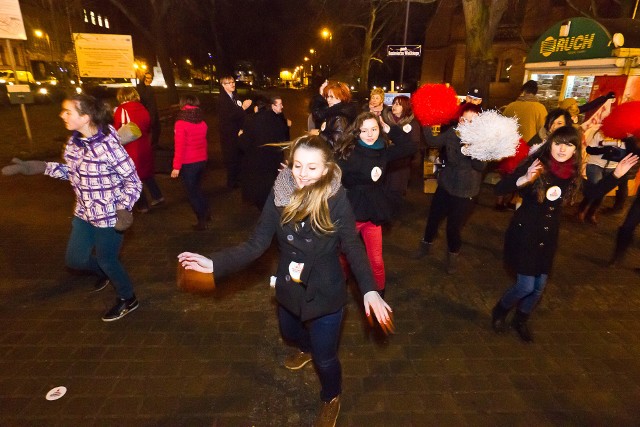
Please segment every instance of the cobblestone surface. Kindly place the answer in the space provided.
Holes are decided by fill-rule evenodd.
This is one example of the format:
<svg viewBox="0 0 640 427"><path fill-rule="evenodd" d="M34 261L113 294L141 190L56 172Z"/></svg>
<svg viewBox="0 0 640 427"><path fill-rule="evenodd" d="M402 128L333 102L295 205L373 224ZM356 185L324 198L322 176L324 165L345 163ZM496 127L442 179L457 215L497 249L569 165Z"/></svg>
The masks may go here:
<svg viewBox="0 0 640 427"><path fill-rule="evenodd" d="M89 293L94 279L65 270L63 264L74 198L68 184L43 177L0 177L2 228L0 234L0 415L1 426L287 426L310 425L319 403L319 383L311 365L292 373L280 366L289 349L279 337L272 291L267 282L278 255L274 247L244 272L219 281L216 293L210 296L185 294L175 290L176 255L184 250L208 252L240 241L250 233L259 213L241 202L238 191L226 191L219 162L214 162L205 183L214 211L212 228L203 233L190 230L194 219L180 184L165 175L156 176L168 202L145 215L136 214L133 228L127 232L122 257L134 281L141 308L118 322L103 323L99 316L113 304L114 292ZM409 426L508 425L563 426L604 425L631 426L640 423L640 287L636 272L638 249L633 247L622 267L604 268L613 244L613 233L623 216L603 217L598 227L573 222L566 212L555 269L542 301L531 321L537 341L527 346L512 333L497 337L490 328L490 308L512 279L501 266L502 237L511 213L494 211L490 185L483 188L479 202L466 227L459 271L454 276L444 273L446 249L442 232L429 257L417 262L407 256L417 247L430 201L414 181L397 221L384 232L384 248L388 279L388 300L394 309L398 334L386 339L366 328L357 297L350 298L340 346L344 377L343 403L338 426ZM57 401L45 401L45 393L57 386L66 386L67 394ZM5 162L19 152L13 143L0 146L0 159ZM51 147L64 130L42 132ZM304 105L295 93L285 98L285 105Z"/></svg>

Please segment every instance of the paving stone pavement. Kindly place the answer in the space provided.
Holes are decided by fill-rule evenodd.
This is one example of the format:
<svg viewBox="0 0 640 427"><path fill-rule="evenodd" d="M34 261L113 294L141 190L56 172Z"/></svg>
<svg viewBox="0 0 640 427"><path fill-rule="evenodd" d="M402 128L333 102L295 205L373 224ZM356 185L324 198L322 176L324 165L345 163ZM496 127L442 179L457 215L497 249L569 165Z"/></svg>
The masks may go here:
<svg viewBox="0 0 640 427"><path fill-rule="evenodd" d="M250 233L259 212L241 202L239 192L226 190L219 162L214 162L205 183L214 211L212 227L203 233L190 230L195 220L179 183L164 175L156 176L168 202L144 215L136 213L133 228L127 232L122 257L134 281L141 308L117 322L104 323L99 318L113 303L113 289L90 294L93 279L64 269L64 252L70 229L73 195L68 183L44 177L0 177L2 227L0 237L0 426L305 426L311 424L319 402L319 383L311 365L292 373L280 365L290 350L279 338L273 295L267 281L276 264L277 250L273 248L243 272L218 281L218 291L208 296L185 294L176 290L176 255L183 250L207 252L242 241ZM567 207L555 268L542 301L530 320L537 340L529 345L520 342L514 333L498 336L490 329L490 309L512 280L501 264L502 239L511 213L493 211L492 186L484 185L475 210L464 230L459 272L449 276L444 270L446 248L442 231L429 257L419 262L409 258L422 233L430 199L414 181L396 222L383 233L388 283L387 299L394 309L397 333L386 339L366 327L356 292L349 302L339 350L344 372L343 403L337 426L640 426L640 278L632 269L638 265L638 249L633 247L621 268L604 267L613 245L613 234L623 216L603 216L598 227L572 222ZM68 392L57 401L46 401L45 394L55 386L65 386ZM0 157L4 162L14 154L0 147Z"/></svg>

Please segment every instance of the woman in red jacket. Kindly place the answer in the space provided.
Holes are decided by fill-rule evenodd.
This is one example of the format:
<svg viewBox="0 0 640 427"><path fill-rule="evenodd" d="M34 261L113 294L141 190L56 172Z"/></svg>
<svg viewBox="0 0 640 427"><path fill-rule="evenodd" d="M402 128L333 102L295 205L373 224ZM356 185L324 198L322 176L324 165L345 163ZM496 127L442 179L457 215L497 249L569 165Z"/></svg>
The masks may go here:
<svg viewBox="0 0 640 427"><path fill-rule="evenodd" d="M198 221L192 228L202 231L208 229L207 222L210 218L209 204L201 188L201 182L206 168L207 156L207 125L203 118L202 113L199 107L200 102L196 95L186 94L180 98L180 109L176 119L174 131L175 150L171 178L181 177L187 192L187 196Z"/></svg>
<svg viewBox="0 0 640 427"><path fill-rule="evenodd" d="M151 126L151 122L149 113L140 101L140 96L136 89L132 87L123 87L118 90L117 95L117 99L120 104L116 109L114 115L114 128L119 130L122 125L132 122L138 126L142 133L139 138L125 145L125 149L133 161L140 179L151 195L151 206L155 206L164 202L163 195L154 178L154 165L150 134ZM142 191L136 207L139 212L145 213L149 211L149 204L145 195L144 191Z"/></svg>

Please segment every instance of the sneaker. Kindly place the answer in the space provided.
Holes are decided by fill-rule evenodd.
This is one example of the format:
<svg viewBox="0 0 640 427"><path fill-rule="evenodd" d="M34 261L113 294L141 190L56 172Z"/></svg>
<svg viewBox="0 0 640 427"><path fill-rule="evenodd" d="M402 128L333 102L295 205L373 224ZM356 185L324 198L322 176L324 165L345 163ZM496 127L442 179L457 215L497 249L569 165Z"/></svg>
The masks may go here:
<svg viewBox="0 0 640 427"><path fill-rule="evenodd" d="M165 201L164 197L161 197L161 198L154 200L151 201L151 206L154 207L163 204Z"/></svg>
<svg viewBox="0 0 640 427"><path fill-rule="evenodd" d="M118 320L139 307L138 301L135 296L135 295L128 299L116 298L116 304L107 312L103 315L102 320L106 322Z"/></svg>
<svg viewBox="0 0 640 427"><path fill-rule="evenodd" d="M110 284L110 280L107 278L98 278L95 283L92 291L90 292L98 292L104 289Z"/></svg>
<svg viewBox="0 0 640 427"><path fill-rule="evenodd" d="M331 401L327 402L323 402L319 413L313 425L315 427L335 427L340 408L340 396L335 396Z"/></svg>
<svg viewBox="0 0 640 427"><path fill-rule="evenodd" d="M303 367L313 359L310 353L300 351L296 353L286 357L284 361L284 365L287 369L292 370L297 370Z"/></svg>

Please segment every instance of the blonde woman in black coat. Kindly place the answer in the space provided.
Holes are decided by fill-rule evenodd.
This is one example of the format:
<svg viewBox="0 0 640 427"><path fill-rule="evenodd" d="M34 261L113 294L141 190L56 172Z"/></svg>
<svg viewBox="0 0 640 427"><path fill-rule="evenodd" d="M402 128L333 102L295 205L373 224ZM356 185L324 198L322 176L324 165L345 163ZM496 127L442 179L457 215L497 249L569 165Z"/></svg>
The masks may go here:
<svg viewBox="0 0 640 427"><path fill-rule="evenodd" d="M372 311L381 326L389 332L392 328L390 308L375 290L376 286L362 243L356 233L355 220L344 189L340 183L341 171L335 162L329 145L319 136L305 136L293 142L287 168L282 170L266 203L257 226L249 240L237 246L216 252L209 258L189 252L181 253L178 257L184 268L206 273L214 273L220 277L242 269L260 256L269 248L273 237L277 237L280 253L275 285L280 330L285 340L295 343L300 351L285 359L285 368L296 370L313 361L321 383L321 410L315 425L334 425L340 406L341 380L341 367L338 357L338 345L347 293L344 276L339 259L340 251L344 252L351 264L363 297L366 315L370 317Z"/></svg>

